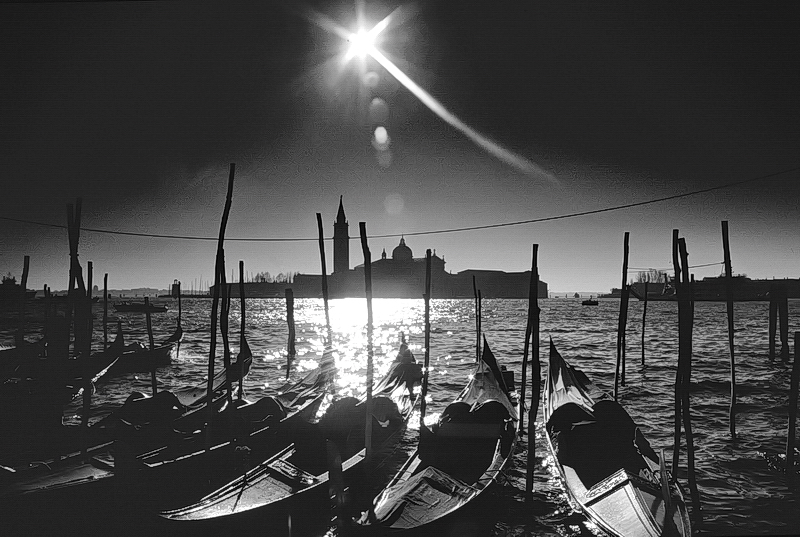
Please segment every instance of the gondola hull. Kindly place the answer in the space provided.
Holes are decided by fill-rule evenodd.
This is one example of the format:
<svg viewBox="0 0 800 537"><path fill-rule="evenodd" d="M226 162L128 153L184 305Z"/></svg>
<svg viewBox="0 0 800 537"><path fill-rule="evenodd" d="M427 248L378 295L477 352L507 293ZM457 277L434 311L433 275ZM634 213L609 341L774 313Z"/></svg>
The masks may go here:
<svg viewBox="0 0 800 537"><path fill-rule="evenodd" d="M589 519L609 535L625 537L691 536L691 526L682 491L666 470L662 462L623 407L593 385L583 373L566 363L551 343L547 388L543 404L548 446L568 492Z"/></svg>
<svg viewBox="0 0 800 537"><path fill-rule="evenodd" d="M470 381L453 404L447 407L433 430L422 429L419 449L415 451L373 502L373 508L359 519L356 529L359 534L367 535L401 533L424 535L442 531L470 505L474 507L511 460L517 441L517 423L520 410L519 401L509 393L501 379L502 375L490 350L484 345L484 364L479 364Z"/></svg>

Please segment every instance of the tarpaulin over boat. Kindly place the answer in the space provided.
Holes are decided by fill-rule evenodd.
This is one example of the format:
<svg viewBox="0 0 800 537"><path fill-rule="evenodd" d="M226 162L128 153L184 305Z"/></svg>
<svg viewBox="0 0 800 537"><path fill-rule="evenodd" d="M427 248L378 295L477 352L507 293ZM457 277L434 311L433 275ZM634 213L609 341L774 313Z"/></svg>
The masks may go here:
<svg viewBox="0 0 800 537"><path fill-rule="evenodd" d="M437 519L440 515L454 510L471 499L475 492L471 486L443 472L435 467L430 466L407 480L387 489L382 496L383 501L377 506L374 514L378 522L397 528L408 528L417 527Z"/></svg>
<svg viewBox="0 0 800 537"><path fill-rule="evenodd" d="M499 402L505 407L511 417L518 419L516 408L509 398L508 391L504 382L502 373L492 352L484 340L482 359L483 363L480 371L476 373L474 381L469 383L459 400L471 404L470 411L475 412L489 402Z"/></svg>
<svg viewBox="0 0 800 537"><path fill-rule="evenodd" d="M552 411L568 403L575 403L591 415L593 407L596 401L610 398L607 394L596 388L582 371L576 369L564 361L551 340L550 345L548 384L548 399L547 404L551 412Z"/></svg>
<svg viewBox="0 0 800 537"><path fill-rule="evenodd" d="M333 382L336 374L336 366L331 347L326 347L324 351L318 368L309 372L303 379L291 385L286 385L279 389L280 394L278 397L285 406L293 406L299 404L308 397L314 397L323 389Z"/></svg>

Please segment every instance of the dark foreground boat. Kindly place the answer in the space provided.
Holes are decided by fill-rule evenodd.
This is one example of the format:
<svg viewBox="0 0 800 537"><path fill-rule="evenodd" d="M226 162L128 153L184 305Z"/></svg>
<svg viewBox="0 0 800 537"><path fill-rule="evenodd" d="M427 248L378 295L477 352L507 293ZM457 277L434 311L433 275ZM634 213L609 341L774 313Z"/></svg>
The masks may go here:
<svg viewBox="0 0 800 537"><path fill-rule="evenodd" d="M268 409L270 413L254 412L261 420L246 415L244 407L235 409L235 413L218 417L218 431L229 439L221 441L216 437L209 451L203 448L204 434L194 435L183 445L179 437L171 444L145 454L135 455L132 439L123 435L111 448L91 450L86 457L77 456L25 472L24 476L7 485L0 493L0 500L8 509L9 516L4 518L5 527L13 534L18 534L48 520L35 520L45 512L61 519L61 527L81 527L82 521L97 514L113 518L125 516L143 517L162 509L180 506L195 501L243 472L250 461L263 461L286 446L285 438L291 438L315 413L321 401L320 397L284 414L274 398L264 398L250 405L251 410ZM254 422L258 428L251 433L245 432ZM48 510L59 509L58 514Z"/></svg>
<svg viewBox="0 0 800 537"><path fill-rule="evenodd" d="M626 537L690 536L691 531L690 521L681 489L666 470L664 457L659 458L629 415L612 397L596 388L584 373L568 364L560 355L551 341L548 378L543 407L549 448L568 491L589 519L610 535Z"/></svg>
<svg viewBox="0 0 800 537"><path fill-rule="evenodd" d="M328 455L332 445L338 446L333 451L345 459L341 464L342 480L365 460L364 431L366 418L364 402L347 398L332 404L318 424L290 438L292 444L271 458L192 505L160 513L161 517L170 523L170 529L180 528L192 534L198 530L211 534L224 529L235 529L237 535L249 531L263 532L264 526L269 524L284 525L291 519L293 528L301 524L309 528L321 517L323 522L330 521ZM373 403L372 458L380 458L382 453L405 428L418 396L415 391L423 375L419 364L402 360L411 355L402 352L387 374L375 387ZM300 387L314 383L300 381ZM286 392L294 395L298 390Z"/></svg>
<svg viewBox="0 0 800 537"><path fill-rule="evenodd" d="M470 381L454 402L447 407L432 430L422 427L419 448L415 451L374 501L372 509L357 521L360 530L369 535L416 530L427 536L438 530L433 525L453 516L467 505L476 501L497 479L501 471L508 463L516 445L519 402L506 386L504 377L488 345L484 340L483 355Z"/></svg>

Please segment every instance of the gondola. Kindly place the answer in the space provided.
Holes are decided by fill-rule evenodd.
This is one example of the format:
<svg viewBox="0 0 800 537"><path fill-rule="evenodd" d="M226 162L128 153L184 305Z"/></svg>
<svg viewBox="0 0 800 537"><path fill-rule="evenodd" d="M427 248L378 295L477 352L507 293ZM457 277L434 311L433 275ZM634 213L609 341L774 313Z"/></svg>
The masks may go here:
<svg viewBox="0 0 800 537"><path fill-rule="evenodd" d="M548 377L543 406L548 445L568 492L589 519L609 535L627 537L691 536L691 526L682 491L666 469L666 460L656 454L636 424L622 407L611 396L594 386L585 374L567 363L560 355L551 340Z"/></svg>
<svg viewBox="0 0 800 537"><path fill-rule="evenodd" d="M10 427L18 432L30 428L41 429L61 424L63 407L81 395L85 384L84 375L88 372L89 385L92 386L107 374L116 363L123 349L123 343L115 341L107 350L90 355L88 366L81 356L70 358L51 356L44 359L27 360L17 366L13 373L0 384L0 430Z"/></svg>
<svg viewBox="0 0 800 537"><path fill-rule="evenodd" d="M336 445L335 451L343 460L341 470L344 478L364 461L367 451L363 448L365 416L364 401L353 401L347 398L330 406L317 425L290 438L292 444L271 458L192 505L159 513L173 530L177 525L189 532L201 531L210 533L226 528L237 528L237 533L252 528L262 529L267 522L278 523L290 518L310 524L311 512L327 517L329 510L328 484L329 478L326 440ZM373 449L372 458L380 458L383 452L403 430L411 415L418 396L417 388L422 376L421 366L412 361L414 356L403 352L404 342L397 359L374 389L372 441Z"/></svg>
<svg viewBox="0 0 800 537"><path fill-rule="evenodd" d="M209 449L204 448L205 433L193 434L184 441L179 435L169 444L146 453L135 454L135 426L121 432L111 448L100 446L91 450L85 458L79 454L49 466L44 465L31 469L7 485L0 493L3 502L24 513L36 512L50 505L68 506L78 512L87 505L84 501L91 498L95 509L114 511L120 509L134 510L145 513L194 501L241 473L247 460L262 461L285 447L287 432L299 427L316 413L321 397L287 412L272 398L266 397L245 407L236 408L232 413L220 413L216 419L217 432Z"/></svg>
<svg viewBox="0 0 800 537"><path fill-rule="evenodd" d="M355 530L366 535L412 531L427 535L437 531L434 525L439 525L474 502L497 480L500 473L510 461L517 439L517 423L520 410L518 398L511 392L492 352L484 339L482 357L468 383L456 399L443 411L439 420L432 428L422 427L419 447L374 500L372 508L357 520Z"/></svg>
<svg viewBox="0 0 800 537"><path fill-rule="evenodd" d="M81 445L87 446L90 452L106 458L111 457L112 444L118 427L135 429L136 435L128 435L134 452L141 453L152 451L180 438L182 442L203 429L208 416L206 404L208 392L206 382L196 386L181 388L171 391L160 391L152 397L138 391L132 392L121 406L89 427L86 434L79 434L77 426L65 426L49 431L47 445L34 446L34 460L42 462L31 463L28 468L19 467L19 463L27 463L27 459L21 460L13 454L0 451L0 460L5 465L15 466L12 470L24 479L25 472L35 466L66 467L76 459ZM216 375L211 394L215 413L222 411L228 402L224 391L226 375L233 382L248 374L252 361L252 353L241 353L229 370L223 369ZM10 476L0 476L0 481Z"/></svg>
<svg viewBox="0 0 800 537"><path fill-rule="evenodd" d="M266 396L253 403L238 400L215 416L209 439L204 430L182 431L168 427L169 442L143 453L139 433L141 423L125 420L118 424L114 445L99 446L91 450L89 457L75 456L27 471L3 490L0 496L25 505L37 505L41 502L66 501L68 497L97 494L104 502L122 494L126 504L148 511L184 505L201 497L207 492L242 473L244 463L256 464L270 457L288 444L284 438L316 415L325 393L317 393L315 397L308 396L294 406L285 406L274 397ZM176 405L180 406L180 398L176 397ZM210 439L211 448L205 448ZM202 417L202 412L194 414Z"/></svg>

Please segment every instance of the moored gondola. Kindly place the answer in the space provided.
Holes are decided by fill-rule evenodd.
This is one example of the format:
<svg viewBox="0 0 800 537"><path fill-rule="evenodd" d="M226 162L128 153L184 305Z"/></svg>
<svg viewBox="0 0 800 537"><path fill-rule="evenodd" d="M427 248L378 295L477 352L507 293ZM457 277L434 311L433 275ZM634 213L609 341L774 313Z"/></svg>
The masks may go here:
<svg viewBox="0 0 800 537"><path fill-rule="evenodd" d="M485 339L482 357L468 383L454 402L445 409L432 429L422 426L419 447L374 500L372 508L357 521L357 531L368 535L410 531L427 535L438 525L450 519L467 506L475 503L496 480L511 458L517 439L517 423L520 409L518 400L505 384L505 379Z"/></svg>
<svg viewBox="0 0 800 537"><path fill-rule="evenodd" d="M560 355L551 340L547 386L543 403L548 445L567 490L590 520L610 535L626 537L690 536L691 526L682 491L666 469L664 458L656 454L638 427L621 405L591 383L585 374L567 363Z"/></svg>
<svg viewBox="0 0 800 537"><path fill-rule="evenodd" d="M204 533L213 533L215 529L236 528L237 534L252 528L262 531L264 524L279 524L289 519L308 525L314 513L321 514L323 521L329 520L329 499L328 442L342 459L341 470L344 478L365 460L364 435L366 417L364 401L346 398L333 403L318 422L304 429L290 431L291 444L281 452L192 505L159 513L171 529L180 527L190 533L200 530ZM418 397L418 386L422 376L421 367L413 361L413 354L403 352L404 342L397 359L374 389L371 459L380 458L404 430ZM294 399L303 387L313 383L300 381L298 390L286 391Z"/></svg>

